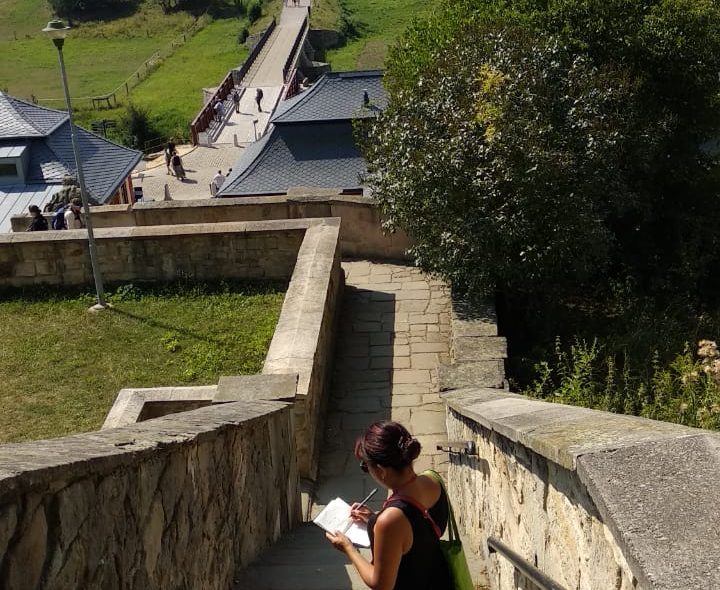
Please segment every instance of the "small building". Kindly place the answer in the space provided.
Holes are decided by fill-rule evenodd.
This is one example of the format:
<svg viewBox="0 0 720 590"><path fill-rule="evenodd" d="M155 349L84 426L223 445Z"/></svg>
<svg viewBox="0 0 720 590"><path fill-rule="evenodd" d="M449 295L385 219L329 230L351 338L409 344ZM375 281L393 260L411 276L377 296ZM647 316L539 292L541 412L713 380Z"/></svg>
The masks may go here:
<svg viewBox="0 0 720 590"><path fill-rule="evenodd" d="M11 231L11 216L26 214L30 205L44 206L54 194L63 188L63 178L77 175L71 138L68 112L38 106L0 92L0 232ZM131 173L141 160L142 153L111 142L79 127L74 126L81 156L88 196L101 204L133 203L133 192Z"/></svg>
<svg viewBox="0 0 720 590"><path fill-rule="evenodd" d="M310 88L280 104L271 120L271 128L262 138L248 147L233 168L233 173L227 178L218 197L285 195L296 189L328 189L347 194L363 194L362 176L366 171L366 163L353 137L353 120L375 116L387 106L387 95L382 84L382 71L368 71L327 73Z"/></svg>

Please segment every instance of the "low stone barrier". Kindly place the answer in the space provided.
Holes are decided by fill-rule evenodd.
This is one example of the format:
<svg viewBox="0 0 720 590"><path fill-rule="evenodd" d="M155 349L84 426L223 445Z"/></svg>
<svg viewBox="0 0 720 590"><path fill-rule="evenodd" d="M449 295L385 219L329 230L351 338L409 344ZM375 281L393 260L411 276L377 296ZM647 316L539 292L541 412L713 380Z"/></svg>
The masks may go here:
<svg viewBox="0 0 720 590"><path fill-rule="evenodd" d="M216 405L123 427L53 440L0 446L0 588L11 590L59 589L81 588L86 590L188 588L225 590L231 586L234 574L300 520L300 507L291 404L256 400Z"/></svg>
<svg viewBox="0 0 720 590"><path fill-rule="evenodd" d="M95 232L100 267L105 282L146 281L166 281L186 277L201 280L228 278L245 278L288 279L293 269L306 229L314 223L308 220L250 222L99 229ZM0 287L16 287L43 284L73 285L92 284L92 272L87 245L87 236L84 229L18 234L0 234Z"/></svg>
<svg viewBox="0 0 720 590"><path fill-rule="evenodd" d="M412 244L404 232L384 233L382 229L382 218L375 201L368 197L339 195L320 196L310 193L293 196L250 197L177 201L154 201L129 205L117 205L93 207L92 211L94 228L111 228L156 225L166 225L316 218L342 218L340 241L342 256L350 257L407 260L406 250ZM29 222L29 216L15 216L11 221L13 232L25 232Z"/></svg>
<svg viewBox="0 0 720 590"><path fill-rule="evenodd" d="M448 437L452 441L474 441L479 455L450 454L449 489L470 549L483 552L493 590L506 590L531 587L503 555L487 553L487 538L493 535L568 590L629 590L633 589L698 590L720 587L719 505L720 434L639 418L543 402L493 389L467 388L446 392Z"/></svg>

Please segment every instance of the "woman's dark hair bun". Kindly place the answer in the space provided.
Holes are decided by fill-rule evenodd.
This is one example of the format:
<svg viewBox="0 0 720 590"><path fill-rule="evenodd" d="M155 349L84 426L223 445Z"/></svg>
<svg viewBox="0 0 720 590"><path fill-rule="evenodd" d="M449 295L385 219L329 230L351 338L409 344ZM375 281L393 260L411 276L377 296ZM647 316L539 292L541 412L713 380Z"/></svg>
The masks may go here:
<svg viewBox="0 0 720 590"><path fill-rule="evenodd" d="M421 444L417 439L413 438L408 444L406 448L404 453L406 461L411 462L415 460L420 455L421 449Z"/></svg>
<svg viewBox="0 0 720 590"><path fill-rule="evenodd" d="M358 439L355 446L355 455L359 460L397 469L402 469L410 465L421 453L421 443L409 433L406 428L397 422L387 421L373 423Z"/></svg>

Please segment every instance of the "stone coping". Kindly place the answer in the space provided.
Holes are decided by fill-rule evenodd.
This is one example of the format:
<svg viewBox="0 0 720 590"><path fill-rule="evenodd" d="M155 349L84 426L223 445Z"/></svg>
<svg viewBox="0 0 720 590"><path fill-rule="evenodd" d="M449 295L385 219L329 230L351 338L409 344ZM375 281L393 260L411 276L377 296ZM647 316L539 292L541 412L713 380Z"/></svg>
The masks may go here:
<svg viewBox="0 0 720 590"><path fill-rule="evenodd" d="M229 198L175 200L171 201L162 201L138 202L132 205L132 209L142 210L155 209L190 208L199 207L228 207L262 205L279 205L296 202L337 203L350 203L376 206L377 202L372 198L359 195L318 195L310 191L306 193L297 193L292 195L235 197ZM106 206L93 207L93 210L104 211ZM22 217L29 217L29 214Z"/></svg>
<svg viewBox="0 0 720 590"><path fill-rule="evenodd" d="M300 219L258 221L247 221L169 225L138 226L94 229L94 233L96 240L109 239L121 239L128 240L133 239L156 238L166 236L172 236L210 234L214 235L231 233L235 234L240 233L251 234L284 231L304 231L311 227L322 225L339 226L341 220L334 218L325 218L321 219L306 218ZM48 242L78 240L87 240L87 230L65 230L60 231L13 233L0 233L0 246L4 244L32 242Z"/></svg>
<svg viewBox="0 0 720 590"><path fill-rule="evenodd" d="M720 545L718 541L720 493L720 434L659 421L540 401L492 389L467 388L441 394L451 410L495 432L576 473L588 491L603 520L613 533L641 588L669 590L720 588Z"/></svg>
<svg viewBox="0 0 720 590"><path fill-rule="evenodd" d="M171 415L123 427L74 435L62 438L0 445L0 504L11 498L33 490L45 490L52 486L53 481L60 480L66 483L86 477L99 477L119 468L136 464L156 453L194 442L201 442L215 432L252 423L262 418L283 410L292 404L259 400L255 401L240 401L216 405Z"/></svg>

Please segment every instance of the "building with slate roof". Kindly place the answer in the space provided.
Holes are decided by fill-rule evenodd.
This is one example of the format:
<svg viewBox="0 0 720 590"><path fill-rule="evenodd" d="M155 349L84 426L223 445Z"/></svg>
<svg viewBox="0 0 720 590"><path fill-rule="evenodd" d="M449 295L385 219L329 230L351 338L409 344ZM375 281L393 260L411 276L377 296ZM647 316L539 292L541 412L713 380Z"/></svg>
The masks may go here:
<svg viewBox="0 0 720 590"><path fill-rule="evenodd" d="M64 177L77 175L71 139L69 118L66 112L38 106L0 92L0 232L11 231L10 220L12 216L26 214L30 205L38 205L41 209L62 186ZM83 167L86 185L90 197L103 204L132 202L133 189L130 174L142 158L141 152L118 145L75 126Z"/></svg>
<svg viewBox="0 0 720 590"><path fill-rule="evenodd" d="M363 190L362 176L366 170L366 163L353 137L352 120L374 116L387 106L387 94L382 86L382 71L333 72L326 74L307 90L281 103L272 118L270 131L259 140L248 147L233 168L233 173L227 178L218 197L273 195L284 195L296 188L317 188L330 189L347 194L361 194Z"/></svg>

